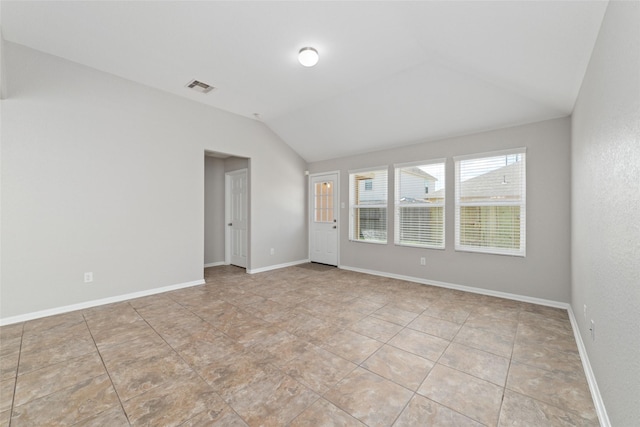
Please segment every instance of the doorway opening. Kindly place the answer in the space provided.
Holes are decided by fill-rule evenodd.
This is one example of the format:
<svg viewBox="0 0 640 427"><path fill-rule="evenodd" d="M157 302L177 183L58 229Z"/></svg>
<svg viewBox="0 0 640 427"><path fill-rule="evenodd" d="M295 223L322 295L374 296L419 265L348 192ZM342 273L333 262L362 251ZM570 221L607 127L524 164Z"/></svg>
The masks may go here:
<svg viewBox="0 0 640 427"><path fill-rule="evenodd" d="M205 151L204 166L205 170L204 201L204 264L204 268L226 265L233 265L246 269L250 264L249 254L250 242L250 216L249 193L250 159L219 152Z"/></svg>

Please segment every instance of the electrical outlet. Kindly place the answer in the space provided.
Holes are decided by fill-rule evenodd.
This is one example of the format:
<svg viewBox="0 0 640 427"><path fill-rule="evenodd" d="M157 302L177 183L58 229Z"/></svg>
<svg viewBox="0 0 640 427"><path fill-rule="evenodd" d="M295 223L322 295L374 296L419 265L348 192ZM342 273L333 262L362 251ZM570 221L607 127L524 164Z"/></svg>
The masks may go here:
<svg viewBox="0 0 640 427"><path fill-rule="evenodd" d="M270 248L270 255L274 255L275 254L275 250L274 248Z"/></svg>
<svg viewBox="0 0 640 427"><path fill-rule="evenodd" d="M85 272L84 275L84 283L89 283L93 282L93 273L91 272Z"/></svg>
<svg viewBox="0 0 640 427"><path fill-rule="evenodd" d="M587 306L588 305L584 304L583 313L585 322L587 322Z"/></svg>
<svg viewBox="0 0 640 427"><path fill-rule="evenodd" d="M595 323L593 319L592 319L590 324L590 328L591 336L592 341L595 341Z"/></svg>
<svg viewBox="0 0 640 427"><path fill-rule="evenodd" d="M420 260L420 265L425 266L426 264L426 257L421 257Z"/></svg>

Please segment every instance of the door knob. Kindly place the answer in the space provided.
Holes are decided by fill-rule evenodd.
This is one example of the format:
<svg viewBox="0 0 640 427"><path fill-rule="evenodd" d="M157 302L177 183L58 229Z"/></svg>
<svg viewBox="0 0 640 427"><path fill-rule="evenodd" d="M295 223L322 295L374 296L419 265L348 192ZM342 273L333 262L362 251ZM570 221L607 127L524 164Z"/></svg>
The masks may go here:
<svg viewBox="0 0 640 427"><path fill-rule="evenodd" d="M228 226L232 226L232 223L228 223Z"/></svg>
<svg viewBox="0 0 640 427"><path fill-rule="evenodd" d="M335 225L334 224L333 229L337 229L337 226Z"/></svg>

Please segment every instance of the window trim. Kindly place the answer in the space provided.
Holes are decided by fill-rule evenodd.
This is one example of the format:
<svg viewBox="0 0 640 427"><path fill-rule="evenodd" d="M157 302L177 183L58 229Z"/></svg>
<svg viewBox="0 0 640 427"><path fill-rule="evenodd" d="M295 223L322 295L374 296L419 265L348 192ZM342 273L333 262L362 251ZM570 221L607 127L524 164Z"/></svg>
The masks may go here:
<svg viewBox="0 0 640 427"><path fill-rule="evenodd" d="M426 249L446 250L446 196L447 186L446 182L447 158L439 158L428 160L394 164L393 166L394 170L394 243L396 246L411 247ZM414 203L410 207L420 208L421 207L441 207L443 216L442 221L443 226L442 239L442 246L422 244L416 244L402 243L400 240L400 208L404 206L400 204L399 189L399 177L400 169L421 166L431 165L434 164L444 164L444 179L445 185L443 193L444 196L441 203L436 204L426 203Z"/></svg>
<svg viewBox="0 0 640 427"><path fill-rule="evenodd" d="M454 164L454 235L454 250L458 252L467 252L520 257L526 257L526 212L527 208L526 193L527 147L519 147L517 148L457 156L453 156ZM503 156L513 155L518 154L523 155L521 191L521 201L474 202L460 202L460 163L461 161ZM520 206L520 229L519 233L520 243L520 248L516 250L503 248L470 246L460 244L460 208L466 206L475 206L479 207L486 206Z"/></svg>

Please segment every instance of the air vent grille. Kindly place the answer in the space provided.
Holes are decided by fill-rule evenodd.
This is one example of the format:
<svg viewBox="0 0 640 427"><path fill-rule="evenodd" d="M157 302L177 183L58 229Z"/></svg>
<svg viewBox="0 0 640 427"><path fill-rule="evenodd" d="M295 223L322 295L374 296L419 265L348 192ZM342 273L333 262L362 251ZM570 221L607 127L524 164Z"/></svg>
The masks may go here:
<svg viewBox="0 0 640 427"><path fill-rule="evenodd" d="M186 86L187 87L201 93L208 93L215 89L215 87L211 85L202 82L194 79L189 82Z"/></svg>

